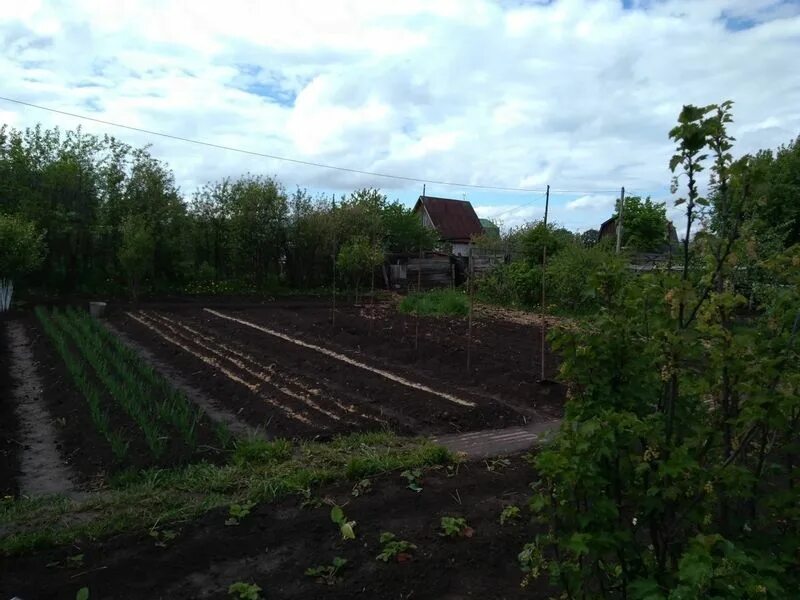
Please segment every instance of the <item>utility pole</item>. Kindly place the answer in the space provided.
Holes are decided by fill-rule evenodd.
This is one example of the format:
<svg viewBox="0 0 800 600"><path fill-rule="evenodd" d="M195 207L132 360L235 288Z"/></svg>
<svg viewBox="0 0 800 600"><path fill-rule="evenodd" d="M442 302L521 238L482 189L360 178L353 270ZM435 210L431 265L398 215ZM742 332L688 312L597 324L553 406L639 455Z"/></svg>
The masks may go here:
<svg viewBox="0 0 800 600"><path fill-rule="evenodd" d="M549 207L549 201L550 187L548 183L546 190L546 201L543 221L544 229L544 242L542 252L542 272L541 277L542 285L541 292L540 321L541 340L540 355L540 363L541 367L540 378L541 382L545 380L545 353L546 331L545 313L546 285L547 247L548 235L547 222Z"/></svg>
<svg viewBox="0 0 800 600"><path fill-rule="evenodd" d="M623 226L623 210L624 206L625 190L624 185L621 189L621 193L620 195L618 216L616 226L616 254L619 254L621 250L622 230Z"/></svg>

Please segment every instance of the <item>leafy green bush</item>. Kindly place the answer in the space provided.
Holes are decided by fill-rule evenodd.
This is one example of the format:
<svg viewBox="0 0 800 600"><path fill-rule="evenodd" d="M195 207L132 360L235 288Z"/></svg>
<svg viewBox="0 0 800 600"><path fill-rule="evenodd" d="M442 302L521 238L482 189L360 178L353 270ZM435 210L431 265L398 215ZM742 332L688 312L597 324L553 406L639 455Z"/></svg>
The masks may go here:
<svg viewBox="0 0 800 600"><path fill-rule="evenodd" d="M441 289L424 292L417 292L407 295L400 303L398 309L402 313L426 316L467 315L469 308L468 298L463 292L449 289Z"/></svg>

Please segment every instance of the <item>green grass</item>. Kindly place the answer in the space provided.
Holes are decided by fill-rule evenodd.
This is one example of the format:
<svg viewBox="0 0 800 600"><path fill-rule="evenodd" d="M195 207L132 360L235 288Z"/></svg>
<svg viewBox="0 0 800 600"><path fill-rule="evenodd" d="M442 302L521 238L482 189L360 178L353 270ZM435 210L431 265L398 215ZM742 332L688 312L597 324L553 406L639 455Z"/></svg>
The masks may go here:
<svg viewBox="0 0 800 600"><path fill-rule="evenodd" d="M441 289L422 292L415 292L408 295L400 302L398 309L401 313L416 314L423 316L463 316L468 314L469 306L468 297L462 291L447 289Z"/></svg>
<svg viewBox="0 0 800 600"><path fill-rule="evenodd" d="M293 494L300 495L311 487L333 481L369 477L390 471L449 463L454 459L447 450L424 439L409 439L382 432L339 437L328 443L309 442L296 445L292 454L292 446L286 441L267 442L248 440L239 443L230 464L220 466L202 463L175 469L152 469L118 479L116 487L73 500L62 497L26 498L0 501L0 556L19 555L70 543L77 539L97 540L117 533L139 531L176 522L188 521L212 509L238 503L271 501Z"/></svg>

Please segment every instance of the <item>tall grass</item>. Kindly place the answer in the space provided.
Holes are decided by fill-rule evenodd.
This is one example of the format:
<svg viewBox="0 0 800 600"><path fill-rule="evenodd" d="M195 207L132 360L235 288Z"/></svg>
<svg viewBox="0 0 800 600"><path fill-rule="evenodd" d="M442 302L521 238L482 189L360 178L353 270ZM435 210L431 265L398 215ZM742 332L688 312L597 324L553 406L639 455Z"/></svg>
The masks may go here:
<svg viewBox="0 0 800 600"><path fill-rule="evenodd" d="M446 289L440 289L423 292L415 292L408 295L399 303L398 310L403 313L410 314L417 314L421 316L462 316L467 315L469 308L468 297L461 291Z"/></svg>

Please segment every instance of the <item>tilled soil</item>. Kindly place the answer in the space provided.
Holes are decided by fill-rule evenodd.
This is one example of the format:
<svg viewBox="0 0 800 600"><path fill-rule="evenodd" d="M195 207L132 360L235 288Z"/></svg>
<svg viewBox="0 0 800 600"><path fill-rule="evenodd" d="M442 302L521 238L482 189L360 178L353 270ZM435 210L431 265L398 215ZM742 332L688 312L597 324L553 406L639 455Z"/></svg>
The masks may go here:
<svg viewBox="0 0 800 600"><path fill-rule="evenodd" d="M19 453L23 444L19 439L18 430L18 424L13 396L14 385L11 372L11 357L10 348L6 341L8 336L7 332L8 322L10 318L8 315L0 315L0 496L14 496L18 493L17 480L19 473Z"/></svg>
<svg viewBox="0 0 800 600"><path fill-rule="evenodd" d="M392 308L378 307L375 319L365 318L365 308L344 307L337 312L337 328L331 333L329 307L318 302L296 301L239 309L234 305L215 306L220 314L213 314L196 305L154 305L116 313L111 322L130 336L230 410L273 436L325 437L338 433L387 427L404 434L439 434L520 425L552 419L560 415L563 393L561 386L540 386L533 368L538 346L527 327L497 321L476 321L471 371L465 369L465 336L463 319L421 319L419 359L407 330L415 330L413 319L396 313ZM233 322L231 317L254 325ZM301 344L280 337L287 335Z"/></svg>
<svg viewBox="0 0 800 600"><path fill-rule="evenodd" d="M73 599L78 588L88 586L91 598L120 599L168 599L225 598L232 582L255 583L263 589L262 596L271 600L308 598L433 599L485 599L546 598L554 591L537 581L522 589L517 554L537 533L525 505L534 473L522 459L514 459L510 465L478 462L463 465L450 477L445 468L425 474L419 494L407 489L406 480L396 473L373 479L371 492L355 498L351 493L352 482L322 489L318 494L344 506L346 517L356 521L356 540L343 541L329 516L330 505L301 509L298 498L258 506L236 526L225 526L226 510L213 511L194 523L170 527L178 536L161 548L147 534L117 537L101 543L77 543L69 547L28 557L0 560L0 597ZM375 559L381 550L378 538L385 530L418 546L410 561L384 563ZM304 574L308 567L330 564L336 555L349 561L333 585L319 583ZM438 534L442 516L463 516L475 534L470 538L447 539ZM523 515L518 523L499 525L500 511L510 503L520 507ZM82 560L68 559L83 554Z"/></svg>

